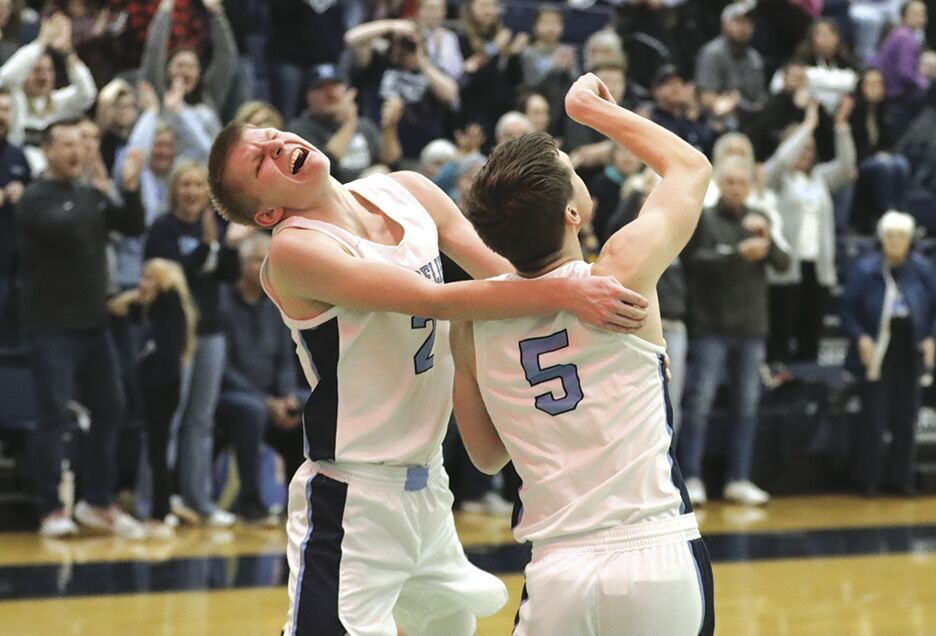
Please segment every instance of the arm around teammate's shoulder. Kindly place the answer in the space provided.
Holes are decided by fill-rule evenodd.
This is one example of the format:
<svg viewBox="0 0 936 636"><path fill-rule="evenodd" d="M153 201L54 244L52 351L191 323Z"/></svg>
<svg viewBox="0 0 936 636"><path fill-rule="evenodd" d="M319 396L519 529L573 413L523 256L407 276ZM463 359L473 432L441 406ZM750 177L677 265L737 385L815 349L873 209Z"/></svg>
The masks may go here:
<svg viewBox="0 0 936 636"><path fill-rule="evenodd" d="M569 311L588 324L615 331L632 332L640 328L646 316L647 301L639 294L604 280L565 280L558 279L526 282L495 283L485 282L486 288L480 288L481 283L459 283L445 286L448 291L455 291L454 285L472 295L459 297L460 309L448 305L448 309L463 312L450 318L476 320L519 317ZM389 175L408 190L427 211L435 222L438 230L440 250L475 278L485 278L515 270L509 262L486 246L460 210L442 190L422 174L400 170ZM472 307L463 305L467 298L476 298L478 304Z"/></svg>
<svg viewBox="0 0 936 636"><path fill-rule="evenodd" d="M434 283L414 272L398 266L354 256L335 240L320 232L287 228L276 235L270 246L268 265L270 281L278 295L307 303L324 303L358 311L383 311L451 320L492 320L551 314L561 311L571 311L583 322L614 331L630 332L640 327L646 316L646 300L607 277L521 281L469 281L446 284Z"/></svg>

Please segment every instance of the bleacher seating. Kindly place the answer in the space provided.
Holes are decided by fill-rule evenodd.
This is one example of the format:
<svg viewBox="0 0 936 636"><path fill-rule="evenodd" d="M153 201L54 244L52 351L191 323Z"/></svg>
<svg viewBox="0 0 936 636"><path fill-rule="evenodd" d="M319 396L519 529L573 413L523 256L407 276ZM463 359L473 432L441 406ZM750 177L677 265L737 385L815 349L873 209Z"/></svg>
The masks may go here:
<svg viewBox="0 0 936 636"><path fill-rule="evenodd" d="M28 430L34 428L36 412L34 401L34 393L31 375L24 351L18 347L13 349L0 349L0 429Z"/></svg>
<svg viewBox="0 0 936 636"><path fill-rule="evenodd" d="M612 7L598 5L585 9L575 9L565 6L561 7L564 21L563 41L573 44L583 44L589 35L604 28L612 18ZM537 10L541 7L542 3L529 0L508 0L503 3L502 19L506 26L515 32L522 31L530 33Z"/></svg>

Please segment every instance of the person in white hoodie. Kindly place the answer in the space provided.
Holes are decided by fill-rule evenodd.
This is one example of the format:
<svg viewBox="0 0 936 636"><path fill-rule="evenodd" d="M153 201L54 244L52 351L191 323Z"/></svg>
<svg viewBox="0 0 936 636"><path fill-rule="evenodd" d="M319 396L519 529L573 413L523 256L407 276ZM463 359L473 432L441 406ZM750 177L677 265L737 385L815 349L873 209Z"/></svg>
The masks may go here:
<svg viewBox="0 0 936 636"><path fill-rule="evenodd" d="M62 14L57 14L42 23L38 37L32 42L18 49L0 69L0 86L9 90L13 98L13 106L9 139L14 143L22 146L29 162L32 174L37 177L46 168L46 160L40 148L40 138L45 128L51 123L80 117L92 106L97 95L97 89L90 71L73 50L72 45L70 20ZM70 84L57 90L52 52L64 58Z"/></svg>
<svg viewBox="0 0 936 636"><path fill-rule="evenodd" d="M818 103L809 105L804 122L792 130L774 154L764 165L764 180L766 187L777 193L777 209L782 219L782 235L791 248L792 265L782 273L772 277L770 295L770 335L768 341L768 362L816 361L823 315L829 291L837 282L835 263L835 230L832 194L852 181L857 173L855 147L848 121L854 103L850 97L845 97L835 117L835 159L816 165L813 133L818 122Z"/></svg>

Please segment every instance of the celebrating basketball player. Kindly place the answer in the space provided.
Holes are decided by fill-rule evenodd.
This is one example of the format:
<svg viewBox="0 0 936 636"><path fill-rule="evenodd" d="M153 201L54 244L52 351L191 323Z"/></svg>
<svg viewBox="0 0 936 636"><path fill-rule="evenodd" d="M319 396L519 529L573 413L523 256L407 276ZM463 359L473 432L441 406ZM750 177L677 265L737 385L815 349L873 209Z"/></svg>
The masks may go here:
<svg viewBox="0 0 936 636"><path fill-rule="evenodd" d="M329 176L329 157L298 136L275 130L233 125L220 132L210 155L209 177L217 209L233 221L275 229L261 278L291 330L312 392L303 414L307 461L291 480L287 520L290 606L284 634L396 635L395 619L409 635L473 635L476 617L494 613L507 601L506 589L498 579L470 565L456 536L440 447L451 409L453 370L446 319L493 319L571 311L582 321L613 331L629 331L642 325L646 301L609 277L574 281L441 283L440 249L473 275L482 277L510 271L509 263L485 247L455 205L427 179L413 172L376 175L343 186Z"/></svg>
<svg viewBox="0 0 936 636"><path fill-rule="evenodd" d="M514 536L534 544L515 636L638 634L689 635L714 633L711 567L671 447L672 433L664 367L664 348L656 281L688 242L698 221L712 169L705 157L669 131L614 104L607 87L595 76L587 73L570 88L565 101L568 116L622 144L663 178L645 202L637 219L612 235L593 266L583 261L577 233L591 217L592 203L587 188L548 134L529 134L499 145L477 177L466 202L466 214L486 244L511 261L517 271L501 279L570 280L608 274L650 298L648 322L632 336L601 332L565 313L496 322L455 323L451 332L456 366L455 413L468 453L480 469L494 474L511 458L524 484L520 494L523 508Z"/></svg>

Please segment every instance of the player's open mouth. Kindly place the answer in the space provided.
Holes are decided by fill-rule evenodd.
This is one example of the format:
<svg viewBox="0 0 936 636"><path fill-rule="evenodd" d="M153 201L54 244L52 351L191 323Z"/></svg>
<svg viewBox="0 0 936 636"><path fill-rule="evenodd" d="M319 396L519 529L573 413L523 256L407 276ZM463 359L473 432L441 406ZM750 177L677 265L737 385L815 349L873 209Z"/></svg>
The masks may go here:
<svg viewBox="0 0 936 636"><path fill-rule="evenodd" d="M297 174L309 154L308 150L301 148L297 148L293 151L290 163L290 169L292 174Z"/></svg>

